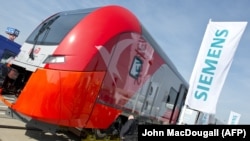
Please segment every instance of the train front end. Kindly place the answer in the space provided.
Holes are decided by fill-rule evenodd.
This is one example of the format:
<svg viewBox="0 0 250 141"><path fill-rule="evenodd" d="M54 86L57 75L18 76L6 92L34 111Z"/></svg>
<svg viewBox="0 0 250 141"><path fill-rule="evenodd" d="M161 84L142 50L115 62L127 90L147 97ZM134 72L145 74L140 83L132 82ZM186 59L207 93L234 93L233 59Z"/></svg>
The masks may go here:
<svg viewBox="0 0 250 141"><path fill-rule="evenodd" d="M115 108L108 108L104 105L96 106L96 100L104 78L106 74L107 68L106 63L98 51L98 45L103 45L109 40L121 32L134 30L139 32L140 28L138 23L129 24L132 20L137 21L135 17L128 11L118 6L111 6L98 9L92 9L78 10L58 13L50 17L40 24L31 34L23 45L20 52L13 61L11 65L13 73L6 78L2 90L2 94L6 93L16 95L17 99L12 103L7 103L12 110L34 119L58 125L74 127L97 128L107 128L115 119L121 111Z"/></svg>

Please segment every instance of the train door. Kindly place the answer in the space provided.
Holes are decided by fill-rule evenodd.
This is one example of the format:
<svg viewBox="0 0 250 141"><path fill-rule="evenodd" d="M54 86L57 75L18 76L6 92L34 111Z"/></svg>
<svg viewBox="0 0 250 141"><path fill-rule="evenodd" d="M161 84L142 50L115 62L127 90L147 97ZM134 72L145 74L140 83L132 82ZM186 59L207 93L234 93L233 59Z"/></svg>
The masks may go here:
<svg viewBox="0 0 250 141"><path fill-rule="evenodd" d="M142 107L141 112L143 115L147 116L151 115L151 114L153 107L155 99L157 96L157 94L159 89L159 85L155 82L150 81L148 86L145 97Z"/></svg>

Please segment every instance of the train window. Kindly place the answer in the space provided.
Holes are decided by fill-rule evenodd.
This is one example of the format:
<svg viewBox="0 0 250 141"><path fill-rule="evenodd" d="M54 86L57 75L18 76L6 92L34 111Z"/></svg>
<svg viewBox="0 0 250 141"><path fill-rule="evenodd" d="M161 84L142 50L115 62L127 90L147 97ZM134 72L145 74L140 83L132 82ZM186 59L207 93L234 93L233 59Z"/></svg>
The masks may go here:
<svg viewBox="0 0 250 141"><path fill-rule="evenodd" d="M145 103L144 110L147 110L148 108L148 104L149 104L147 100Z"/></svg>
<svg viewBox="0 0 250 141"><path fill-rule="evenodd" d="M174 106L177 96L177 92L172 86L169 93L169 94L166 100L166 107L172 106L170 107Z"/></svg>
<svg viewBox="0 0 250 141"><path fill-rule="evenodd" d="M135 56L132 63L129 74L131 74L129 75L136 79L138 78L141 71L142 65L143 65L143 61L137 56Z"/></svg>
<svg viewBox="0 0 250 141"><path fill-rule="evenodd" d="M73 27L88 13L75 13L73 14L66 14L56 15L51 17L38 26L27 39L26 42L33 44L46 45L56 45L60 43L60 42Z"/></svg>
<svg viewBox="0 0 250 141"><path fill-rule="evenodd" d="M149 96L151 96L153 92L153 87L151 86L150 85Z"/></svg>

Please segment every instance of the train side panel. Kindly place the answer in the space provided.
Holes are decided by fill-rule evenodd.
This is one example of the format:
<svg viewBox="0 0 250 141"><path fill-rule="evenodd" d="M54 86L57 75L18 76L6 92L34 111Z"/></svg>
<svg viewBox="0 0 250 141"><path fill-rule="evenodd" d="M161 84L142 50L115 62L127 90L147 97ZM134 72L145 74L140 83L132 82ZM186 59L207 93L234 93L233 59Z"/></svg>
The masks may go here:
<svg viewBox="0 0 250 141"><path fill-rule="evenodd" d="M171 69L169 64L163 59L150 43L143 38L140 34L128 32L130 33L121 34L119 40L114 44L115 48L113 48L112 58L109 63L108 72L105 77L102 88L99 95L98 102L121 110L128 114L129 113L136 114L140 116L145 116L154 120L159 120L165 123L169 123L171 120L176 121L180 109L174 107L178 99L179 95L183 95L186 93L179 93L180 86L185 82ZM101 55L108 51L103 45L100 50Z"/></svg>

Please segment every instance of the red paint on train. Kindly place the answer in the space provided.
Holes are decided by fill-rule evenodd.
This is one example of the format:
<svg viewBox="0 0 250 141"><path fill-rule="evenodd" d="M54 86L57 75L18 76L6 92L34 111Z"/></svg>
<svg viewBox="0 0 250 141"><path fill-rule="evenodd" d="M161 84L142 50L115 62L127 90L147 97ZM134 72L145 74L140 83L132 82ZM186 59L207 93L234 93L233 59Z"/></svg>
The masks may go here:
<svg viewBox="0 0 250 141"><path fill-rule="evenodd" d="M20 52L13 62L12 67L19 71L19 77L13 85L13 87L3 88L5 90L11 90L18 94L18 98L10 107L14 110L36 120L44 121L53 124L74 127L105 129L109 128L116 120L119 116L129 114L134 114L147 117L162 123L172 120L176 121L179 113L179 109L173 109L170 113L175 114L171 120L171 114L166 117L167 109L164 104L168 103L167 97L171 94L173 100L170 100L171 104L178 104L180 108L182 99L178 101L187 93L183 91L179 92L182 86L187 86L185 82L171 63L154 41L151 43L151 38L147 39L149 35L147 34L138 20L129 10L119 6L105 6L105 7L87 11L82 11L64 12L56 14L50 17L38 26L23 45ZM72 27L59 29L65 23L57 21L64 20L70 21L67 16L72 16L76 22ZM55 38L58 42L51 41L56 34L54 30L62 31L63 30L69 30L59 39ZM82 18L77 17L79 13L83 14Z"/></svg>

